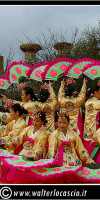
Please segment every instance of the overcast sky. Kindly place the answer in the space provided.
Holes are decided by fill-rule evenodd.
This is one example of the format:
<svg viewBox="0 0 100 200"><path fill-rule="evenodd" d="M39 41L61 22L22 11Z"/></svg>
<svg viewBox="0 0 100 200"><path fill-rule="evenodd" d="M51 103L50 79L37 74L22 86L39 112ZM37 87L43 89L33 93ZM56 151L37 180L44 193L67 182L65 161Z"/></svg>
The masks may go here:
<svg viewBox="0 0 100 200"><path fill-rule="evenodd" d="M35 37L32 35L35 35L39 37L41 37L41 35L40 31L48 35L48 31L47 26L56 32L60 30L65 33L67 30L67 42L71 42L72 35L76 27L78 28L80 33L86 27L89 25L92 27L94 27L98 26L98 23L100 19L100 7L99 5L95 6L80 6L60 5L56 6L52 5L48 6L35 6L37 5L30 6L26 6L22 5L24 6L0 6L0 54L4 55L8 53L10 48L11 47L15 55L14 57L14 61L19 61L23 58L20 55L21 51L19 49L20 44L22 44L17 41L19 40L24 42L22 43L27 43L27 41L24 35L27 35L34 40L32 41L35 42Z"/></svg>

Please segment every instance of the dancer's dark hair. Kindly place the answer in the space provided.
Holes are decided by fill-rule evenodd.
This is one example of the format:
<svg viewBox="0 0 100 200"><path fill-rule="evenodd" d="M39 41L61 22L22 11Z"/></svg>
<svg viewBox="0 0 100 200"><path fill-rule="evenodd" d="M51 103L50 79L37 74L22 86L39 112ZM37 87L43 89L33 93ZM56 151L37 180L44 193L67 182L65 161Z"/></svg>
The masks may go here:
<svg viewBox="0 0 100 200"><path fill-rule="evenodd" d="M70 97L71 96L72 96L75 90L75 85L71 84L67 84L64 86L65 94L65 95Z"/></svg>
<svg viewBox="0 0 100 200"><path fill-rule="evenodd" d="M20 104L14 104L9 108L14 109L12 110L16 113L18 111L21 117L23 114L23 116L27 114L28 114L28 112L25 108L20 106Z"/></svg>
<svg viewBox="0 0 100 200"><path fill-rule="evenodd" d="M46 102L48 98L50 95L49 91L47 90L49 89L41 89L40 94L40 101L42 102Z"/></svg>
<svg viewBox="0 0 100 200"><path fill-rule="evenodd" d="M30 94L31 99L32 101L36 101L37 99L36 95L34 93L32 88L30 87L25 87L25 89L24 90L26 95Z"/></svg>
<svg viewBox="0 0 100 200"><path fill-rule="evenodd" d="M44 122L44 124L45 126L47 122L46 117L46 113L41 111L40 115L39 116L42 122Z"/></svg>
<svg viewBox="0 0 100 200"><path fill-rule="evenodd" d="M19 84L23 83L28 81L28 78L24 76L20 76L18 80Z"/></svg>

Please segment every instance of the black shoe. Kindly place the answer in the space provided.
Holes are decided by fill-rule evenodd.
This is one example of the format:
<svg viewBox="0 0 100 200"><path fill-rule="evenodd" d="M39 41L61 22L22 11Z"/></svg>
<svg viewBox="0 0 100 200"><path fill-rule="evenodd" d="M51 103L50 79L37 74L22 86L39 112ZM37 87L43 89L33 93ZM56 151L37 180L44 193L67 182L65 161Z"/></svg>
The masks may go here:
<svg viewBox="0 0 100 200"><path fill-rule="evenodd" d="M100 169L100 163L95 163L97 164L86 164L86 167L92 169Z"/></svg>

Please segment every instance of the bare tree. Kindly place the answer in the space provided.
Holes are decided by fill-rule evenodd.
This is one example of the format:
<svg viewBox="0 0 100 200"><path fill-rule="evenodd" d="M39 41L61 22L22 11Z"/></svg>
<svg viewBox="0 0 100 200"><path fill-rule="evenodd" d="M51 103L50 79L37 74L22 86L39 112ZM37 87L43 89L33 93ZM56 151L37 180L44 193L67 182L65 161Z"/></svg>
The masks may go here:
<svg viewBox="0 0 100 200"><path fill-rule="evenodd" d="M89 27L91 26L86 27L84 31L80 34L80 38L79 35L79 30L76 28L72 33L71 39L70 42L73 45L72 48L68 51L67 47L63 52L62 57L71 58L75 60L86 57L98 60L100 60L100 56L99 52L100 46L100 20L99 23L97 27ZM58 42L69 42L67 36L67 30L64 34L62 30L58 31L51 30L51 28L47 28L48 32L48 34L45 33L41 31L39 31L40 35L39 36L35 36L33 33L33 38L31 38L27 35L24 34L25 40L26 38L26 43L37 43L41 45L42 49L41 51L40 51L36 54L37 62L38 63L49 61L51 61L58 57L58 53L57 50L54 49L54 44ZM5 60L5 66L7 67L10 62L12 62L14 54L11 48ZM36 81L30 80L30 86L34 89L37 94L39 91L38 89L40 84ZM21 41L17 39L17 41L21 44L23 44L23 40ZM18 94L16 94L14 98L19 98ZM21 57L24 57L24 53L22 53L23 56ZM15 87L15 89L14 92L16 89Z"/></svg>
<svg viewBox="0 0 100 200"><path fill-rule="evenodd" d="M7 52L4 50L1 51L0 54L1 55L4 57L4 62L3 66L4 70L4 75L6 75L6 71L9 64L13 61L14 55L14 53L12 47L10 47L8 52Z"/></svg>
<svg viewBox="0 0 100 200"><path fill-rule="evenodd" d="M6 58L4 63L5 71L6 71L8 65L12 62L14 57L14 53L12 47L10 47L8 54L7 53Z"/></svg>
<svg viewBox="0 0 100 200"><path fill-rule="evenodd" d="M48 34L47 32L47 34L40 30L39 29L39 34L41 35L37 36L33 34L33 39L29 37L30 36L24 34L24 36L26 39L26 43L38 43L42 48L43 49L36 54L37 62L38 63L49 61L51 61L58 57L58 53L56 49L54 49L54 44L58 42L61 43L59 42L64 42L68 41L67 36L67 32L66 30L64 34L60 28L60 30L55 32L55 31L50 28L47 27ZM67 51L66 50L66 54L64 50L63 57L69 57L69 55L67 55ZM22 44L23 44L23 41L20 41L18 38L18 42Z"/></svg>
<svg viewBox="0 0 100 200"><path fill-rule="evenodd" d="M99 49L100 51L100 21L99 24L96 28L92 27L89 26L85 28L85 30L81 33L81 37L74 43L73 50L73 57L71 58L78 60L76 59L87 57L87 58L91 58L96 60L100 60L100 56L99 53L100 55Z"/></svg>

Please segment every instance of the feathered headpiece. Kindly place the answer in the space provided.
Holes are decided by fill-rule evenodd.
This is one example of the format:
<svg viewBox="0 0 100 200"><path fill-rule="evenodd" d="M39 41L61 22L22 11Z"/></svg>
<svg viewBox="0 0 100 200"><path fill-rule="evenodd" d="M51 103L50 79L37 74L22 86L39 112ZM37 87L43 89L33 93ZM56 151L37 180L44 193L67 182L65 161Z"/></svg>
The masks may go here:
<svg viewBox="0 0 100 200"><path fill-rule="evenodd" d="M65 82L65 84L71 84L75 85L76 83L76 81L72 78L68 78Z"/></svg>
<svg viewBox="0 0 100 200"><path fill-rule="evenodd" d="M97 84L100 88L100 80L98 80L98 84Z"/></svg>
<svg viewBox="0 0 100 200"><path fill-rule="evenodd" d="M45 82L45 84L40 86L40 92L41 90L42 89L48 89L48 86Z"/></svg>
<svg viewBox="0 0 100 200"><path fill-rule="evenodd" d="M89 96L93 97L94 93L98 86L99 88L100 86L100 80L97 80L99 81L92 86L92 87L87 89L87 96Z"/></svg>
<svg viewBox="0 0 100 200"><path fill-rule="evenodd" d="M26 87L26 83L24 82L25 83L18 84L18 88L22 93L22 89L23 91Z"/></svg>
<svg viewBox="0 0 100 200"><path fill-rule="evenodd" d="M33 112L33 116L37 118L39 118L41 115L41 110L39 109L35 109Z"/></svg>
<svg viewBox="0 0 100 200"><path fill-rule="evenodd" d="M15 102L13 100L9 99L7 100L5 100L5 105L3 106L7 109L11 108L13 104L14 106Z"/></svg>

